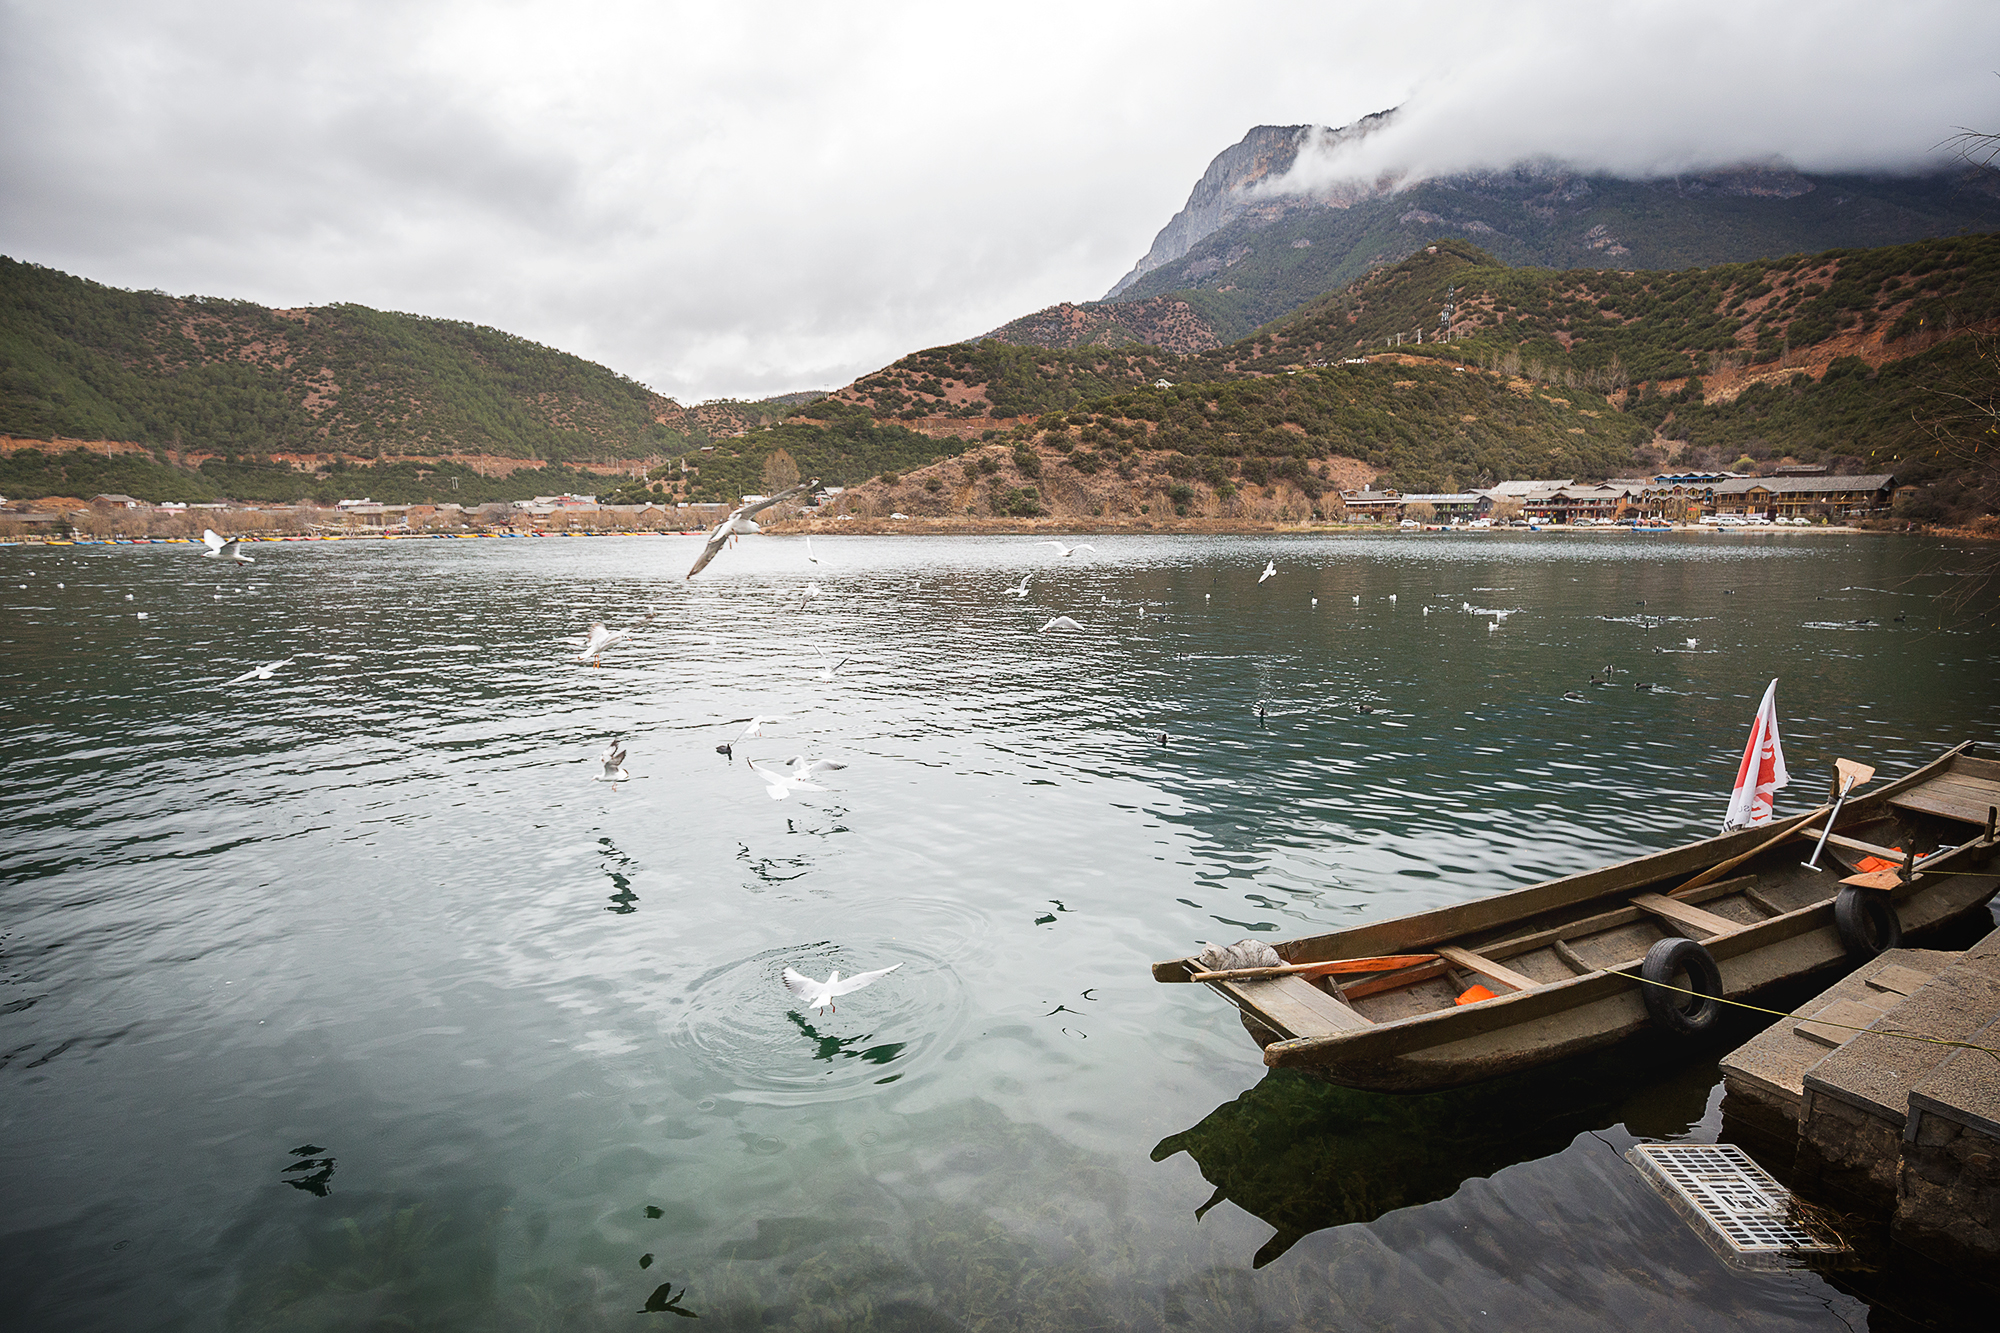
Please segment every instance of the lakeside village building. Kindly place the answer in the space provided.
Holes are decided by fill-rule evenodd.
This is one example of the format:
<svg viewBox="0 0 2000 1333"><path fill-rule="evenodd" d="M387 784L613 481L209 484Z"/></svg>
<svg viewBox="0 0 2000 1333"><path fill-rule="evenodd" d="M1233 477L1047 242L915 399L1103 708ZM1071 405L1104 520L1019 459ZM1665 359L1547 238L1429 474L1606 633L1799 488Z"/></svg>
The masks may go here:
<svg viewBox="0 0 2000 1333"><path fill-rule="evenodd" d="M1531 523L1558 525L1650 521L1695 522L1703 519L1825 521L1887 516L1899 488L1894 474L1753 476L1723 472L1670 474L1592 483L1563 480L1512 481L1455 494L1360 490L1342 492L1349 521L1399 523L1413 520L1409 508L1420 503L1430 508L1423 521L1441 524L1463 523L1489 519L1497 503L1519 502L1522 518Z"/></svg>

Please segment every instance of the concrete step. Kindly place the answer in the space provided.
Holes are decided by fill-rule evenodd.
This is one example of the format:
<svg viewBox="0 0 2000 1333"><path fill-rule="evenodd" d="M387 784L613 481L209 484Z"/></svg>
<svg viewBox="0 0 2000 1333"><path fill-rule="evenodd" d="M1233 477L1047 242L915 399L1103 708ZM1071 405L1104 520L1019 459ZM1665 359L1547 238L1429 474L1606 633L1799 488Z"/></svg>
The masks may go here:
<svg viewBox="0 0 2000 1333"><path fill-rule="evenodd" d="M2000 1119L2000 1083L1986 1072L2000 1073L2000 1064L1984 1053L1944 1043L1975 1041L2000 1019L2000 931L1936 970L1932 978L1802 1072L1797 1149L1791 1173L1795 1189L1866 1207L1881 1207L1897 1199L1906 1131L1910 1128L1913 1094L1923 1094L1941 1119L1963 1129Z"/></svg>
<svg viewBox="0 0 2000 1333"><path fill-rule="evenodd" d="M1805 1076L1865 1028L1891 1013L1961 957L1955 952L1898 948L1881 954L1793 1011L1788 1019L1773 1024L1720 1062L1726 1085L1725 1115L1756 1140L1755 1147L1784 1161L1792 1156L1803 1106Z"/></svg>

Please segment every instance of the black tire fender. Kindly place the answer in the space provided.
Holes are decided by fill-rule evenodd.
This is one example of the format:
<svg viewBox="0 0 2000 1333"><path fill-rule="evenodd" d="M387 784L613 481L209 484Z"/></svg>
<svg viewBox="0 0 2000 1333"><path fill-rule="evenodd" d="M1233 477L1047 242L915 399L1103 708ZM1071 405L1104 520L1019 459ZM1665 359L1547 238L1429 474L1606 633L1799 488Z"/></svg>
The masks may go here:
<svg viewBox="0 0 2000 1333"><path fill-rule="evenodd" d="M1899 946L1902 938L1900 918L1888 896L1880 891L1846 885L1841 888L1834 905L1835 922L1843 946L1851 956L1866 959Z"/></svg>
<svg viewBox="0 0 2000 1333"><path fill-rule="evenodd" d="M1678 936L1657 941L1649 950L1640 969L1644 981L1654 983L1642 986L1642 997L1651 1020L1668 1031L1688 1037L1706 1033L1720 1019L1722 986L1720 970L1712 955L1697 941ZM1675 977L1684 973L1687 978L1686 990L1698 993L1692 996L1668 987L1676 986Z"/></svg>

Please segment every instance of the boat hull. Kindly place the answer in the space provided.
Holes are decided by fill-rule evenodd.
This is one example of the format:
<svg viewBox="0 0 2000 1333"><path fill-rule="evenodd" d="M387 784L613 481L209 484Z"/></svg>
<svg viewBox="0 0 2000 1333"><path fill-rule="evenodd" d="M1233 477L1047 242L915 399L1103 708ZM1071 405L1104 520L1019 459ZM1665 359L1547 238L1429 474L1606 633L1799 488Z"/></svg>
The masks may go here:
<svg viewBox="0 0 2000 1333"><path fill-rule="evenodd" d="M1285 963L1298 965L1439 951L1439 961L1373 981L1343 984L1333 976L1207 980L1237 1007L1267 1066L1304 1071L1337 1084L1372 1091L1419 1093L1453 1088L1608 1047L1660 1026L1649 1016L1639 970L1650 944L1676 936L1698 940L1721 971L1720 997L1746 1003L1785 984L1841 970L1864 959L1841 935L1835 905L1842 880L1888 842L1941 848L1891 888L1846 891L1885 894L1906 937L1937 935L1983 907L2000 887L1993 822L2000 804L2000 764L1965 756L1962 747L1842 810L1834 839L1845 859L1807 868L1812 819L1734 833L1485 899L1276 946ZM1154 966L1159 981L1190 980L1203 964L1186 958ZM1471 1003L1453 994L1484 977L1498 993Z"/></svg>

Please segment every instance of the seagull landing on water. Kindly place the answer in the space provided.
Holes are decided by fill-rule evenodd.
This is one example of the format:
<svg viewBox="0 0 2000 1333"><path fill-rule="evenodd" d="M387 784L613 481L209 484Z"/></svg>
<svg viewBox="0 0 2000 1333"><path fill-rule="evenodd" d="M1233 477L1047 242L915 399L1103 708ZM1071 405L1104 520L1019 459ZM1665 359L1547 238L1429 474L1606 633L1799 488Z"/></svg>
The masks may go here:
<svg viewBox="0 0 2000 1333"><path fill-rule="evenodd" d="M271 662L255 667L228 681L227 685L234 685L253 680L270 680L277 670L292 663L295 659L289 658Z"/></svg>
<svg viewBox="0 0 2000 1333"><path fill-rule="evenodd" d="M814 478L755 503L742 505L710 530L704 548L685 577L692 580L733 538L760 532L762 528L752 519L755 514L810 490L818 485L818 479Z"/></svg>
<svg viewBox="0 0 2000 1333"><path fill-rule="evenodd" d="M1004 594L1011 595L1024 599L1027 595L1032 574L1025 574L1020 584L1003 589Z"/></svg>
<svg viewBox="0 0 2000 1333"><path fill-rule="evenodd" d="M784 985L806 1005L823 1013L830 1009L838 1011L833 1002L836 997L861 989L900 967L901 963L885 968L857 974L843 980L836 968L825 982L816 981L787 966L782 973Z"/></svg>
<svg viewBox="0 0 2000 1333"><path fill-rule="evenodd" d="M252 559L241 552L241 538L224 538L211 529L204 529L203 540L206 549L201 553L208 558L225 558L240 564L255 563Z"/></svg>
<svg viewBox="0 0 2000 1333"><path fill-rule="evenodd" d="M1275 576L1276 572L1274 560L1267 560L1267 564L1265 568L1259 576L1258 581L1260 583L1271 577Z"/></svg>
<svg viewBox="0 0 2000 1333"><path fill-rule="evenodd" d="M612 782L619 782L630 779L629 771L622 767L627 752L615 738L599 757L603 772L593 780Z"/></svg>
<svg viewBox="0 0 2000 1333"><path fill-rule="evenodd" d="M1069 546L1059 541L1045 539L1035 544L1049 545L1056 548L1059 557L1071 559L1078 550L1091 550L1094 554L1095 546L1080 543L1074 546Z"/></svg>
<svg viewBox="0 0 2000 1333"><path fill-rule="evenodd" d="M810 780L820 772L845 768L844 764L826 760L808 761L802 755L794 757L783 766L755 760L749 762L749 767L766 785L767 794L774 800L785 800L794 790L823 791L827 789Z"/></svg>
<svg viewBox="0 0 2000 1333"><path fill-rule="evenodd" d="M1081 624L1066 616L1059 616L1051 619L1035 633L1043 634L1056 629L1081 631L1085 628Z"/></svg>

